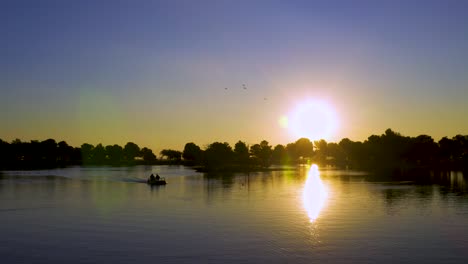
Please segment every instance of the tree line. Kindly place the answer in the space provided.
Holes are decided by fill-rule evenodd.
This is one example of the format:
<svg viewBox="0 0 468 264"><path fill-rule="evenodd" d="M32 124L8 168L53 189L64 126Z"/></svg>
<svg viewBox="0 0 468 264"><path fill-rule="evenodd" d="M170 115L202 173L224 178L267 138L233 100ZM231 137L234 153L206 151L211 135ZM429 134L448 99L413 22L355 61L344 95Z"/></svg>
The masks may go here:
<svg viewBox="0 0 468 264"><path fill-rule="evenodd" d="M227 143L215 142L209 145L203 150L194 143L187 143L182 153L182 157L188 164L200 165L207 170L216 170L246 168L250 169L261 168L266 168L273 164L284 165L290 165L310 163L314 163L324 167L329 167L343 169L368 170L403 170L421 169L444 170L468 170L468 136L458 135L452 138L444 137L436 143L432 137L425 135L420 135L416 137L408 137L388 129L381 135L372 135L362 142L344 138L338 143L321 140L313 142L306 138L302 138L291 144L271 146L268 142L264 140L258 144L250 146L240 140L232 147Z"/></svg>
<svg viewBox="0 0 468 264"><path fill-rule="evenodd" d="M260 170L275 165L292 165L310 163L342 169L370 170L379 169L403 169L422 168L448 170L468 170L468 136L458 135L450 139L445 137L437 142L431 137L427 135L422 135L415 137L404 136L388 128L383 135L372 135L362 142L345 138L337 143L320 140L311 142L308 138L302 138L286 145L270 145L268 141L264 140L257 144L249 145L242 141L238 141L232 148L228 142L214 142L202 148L192 142L186 143L183 151L168 149L161 150L159 160L150 148L141 148L134 143L129 142L123 147L116 145L109 145L104 147L101 143L95 146L85 143L79 148L72 147L63 141L57 143L53 140L23 142L16 140L10 143L0 140L0 168L30 168L51 167L75 165L112 165L116 166L146 164L181 164L195 166L200 170L211 171L223 170L240 171Z"/></svg>
<svg viewBox="0 0 468 264"><path fill-rule="evenodd" d="M133 142L129 142L123 147L116 144L105 146L98 144L96 146L86 143L82 144L81 147L73 147L69 145L64 141L57 142L53 139L49 139L42 141L33 140L26 142L16 139L9 143L0 139L0 169L26 169L45 168L62 167L76 165L109 165L116 166L146 164L153 164L157 161L156 156L151 149L145 147L141 148Z"/></svg>

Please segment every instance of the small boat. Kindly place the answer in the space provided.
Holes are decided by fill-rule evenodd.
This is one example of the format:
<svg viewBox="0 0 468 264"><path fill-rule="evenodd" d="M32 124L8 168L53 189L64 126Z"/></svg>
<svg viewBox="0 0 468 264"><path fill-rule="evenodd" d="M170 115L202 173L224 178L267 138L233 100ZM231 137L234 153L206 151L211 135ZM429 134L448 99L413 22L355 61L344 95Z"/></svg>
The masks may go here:
<svg viewBox="0 0 468 264"><path fill-rule="evenodd" d="M152 185L165 185L167 184L164 178L159 178L161 179L155 179L153 180L149 179L147 180L147 184Z"/></svg>

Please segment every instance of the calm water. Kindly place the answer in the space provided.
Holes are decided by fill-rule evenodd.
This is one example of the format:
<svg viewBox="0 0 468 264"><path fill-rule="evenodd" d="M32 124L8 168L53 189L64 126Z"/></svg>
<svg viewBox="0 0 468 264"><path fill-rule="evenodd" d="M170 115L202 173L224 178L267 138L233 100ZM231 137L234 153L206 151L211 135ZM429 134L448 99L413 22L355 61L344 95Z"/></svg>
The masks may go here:
<svg viewBox="0 0 468 264"><path fill-rule="evenodd" d="M432 183L422 185L411 182L369 182L363 174L343 171L318 171L316 167L302 167L295 171L221 175L204 175L183 167L153 166L128 168L72 168L42 171L4 172L0 174L0 263L468 263L468 183L461 173L454 173L441 177L434 177ZM142 182L152 172L165 176L169 185L151 187Z"/></svg>

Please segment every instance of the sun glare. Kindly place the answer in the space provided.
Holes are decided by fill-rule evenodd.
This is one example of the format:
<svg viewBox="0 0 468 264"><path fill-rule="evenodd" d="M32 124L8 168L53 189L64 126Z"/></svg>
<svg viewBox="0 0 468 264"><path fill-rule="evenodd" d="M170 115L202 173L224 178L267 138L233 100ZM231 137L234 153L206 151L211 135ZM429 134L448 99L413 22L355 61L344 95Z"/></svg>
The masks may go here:
<svg viewBox="0 0 468 264"><path fill-rule="evenodd" d="M302 201L311 222L314 222L318 217L321 211L325 205L327 200L328 194L327 189L320 178L320 174L318 168L318 166L314 164L311 167L308 173L306 182L304 188L302 197Z"/></svg>
<svg viewBox="0 0 468 264"><path fill-rule="evenodd" d="M282 121L282 127L286 127L295 138L300 138L304 137L313 140L323 139L328 140L333 136L338 126L338 119L333 108L328 104L324 102L315 100L308 100L296 106L296 107L288 117L286 117L287 122Z"/></svg>

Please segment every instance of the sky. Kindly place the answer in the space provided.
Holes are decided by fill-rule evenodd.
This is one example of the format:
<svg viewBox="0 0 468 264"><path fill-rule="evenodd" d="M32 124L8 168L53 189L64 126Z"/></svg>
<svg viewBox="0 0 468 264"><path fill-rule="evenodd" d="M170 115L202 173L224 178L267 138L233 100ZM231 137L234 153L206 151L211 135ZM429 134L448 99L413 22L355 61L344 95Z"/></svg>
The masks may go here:
<svg viewBox="0 0 468 264"><path fill-rule="evenodd" d="M203 147L215 141L234 143L240 140L252 145L264 139L273 145L294 142L299 136L284 124L298 106L310 100L328 105L336 118L337 128L326 135L326 140L336 142L345 137L361 141L373 134L382 134L388 127L407 136L430 135L437 141L442 137L468 133L468 28L468 1L242 1L182 1L70 1L17 1L1 0L0 8L0 139L8 141L18 138L24 141L54 139L78 146L84 143L109 145L130 142L158 151L165 148L182 150L186 142L193 142ZM323 117L312 114L302 123L311 122L310 130L321 125Z"/></svg>

